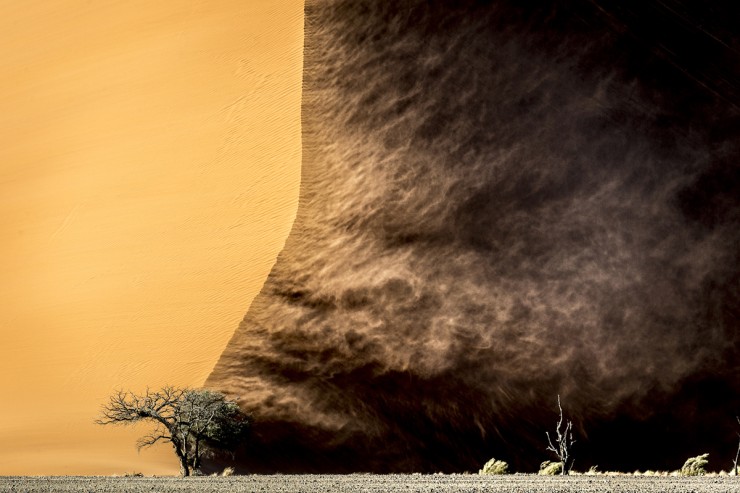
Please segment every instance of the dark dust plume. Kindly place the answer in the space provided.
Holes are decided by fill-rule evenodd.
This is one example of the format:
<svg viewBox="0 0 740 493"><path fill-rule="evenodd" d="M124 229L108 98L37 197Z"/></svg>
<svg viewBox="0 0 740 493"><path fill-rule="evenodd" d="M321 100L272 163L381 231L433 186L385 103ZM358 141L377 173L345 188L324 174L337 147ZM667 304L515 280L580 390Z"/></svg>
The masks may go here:
<svg viewBox="0 0 740 493"><path fill-rule="evenodd" d="M443 1L439 0L307 0L303 109L303 171L300 204L294 227L270 275L206 384L235 395L257 420L251 441L237 457L242 470L255 472L474 471L492 456L509 461L515 470L532 471L546 458L544 431L555 426L557 393L577 427L576 468L677 469L687 457L710 451L710 468L727 468L736 448L735 415L740 414L739 316L740 303L740 2L684 0Z"/></svg>

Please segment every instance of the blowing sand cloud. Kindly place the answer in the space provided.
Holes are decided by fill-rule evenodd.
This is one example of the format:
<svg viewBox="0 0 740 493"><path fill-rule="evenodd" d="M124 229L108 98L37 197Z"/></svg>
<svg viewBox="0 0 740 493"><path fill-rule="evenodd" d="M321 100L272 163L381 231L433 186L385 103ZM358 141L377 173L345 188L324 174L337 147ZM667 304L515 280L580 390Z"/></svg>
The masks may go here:
<svg viewBox="0 0 740 493"><path fill-rule="evenodd" d="M691 453L709 451L728 457L734 445L733 423L740 404L737 374L739 250L738 39L725 14L734 7L718 3L715 10L672 2L458 2L387 1L307 1L303 109L303 169L300 210L284 251L207 383L234 394L256 417L253 452L242 459L250 470L408 471L473 470L494 454L521 468L534 468L545 458L543 432L552 425L556 393L580 428L579 467L594 463L614 468L673 467ZM617 438L637 446L631 457L620 456Z"/></svg>

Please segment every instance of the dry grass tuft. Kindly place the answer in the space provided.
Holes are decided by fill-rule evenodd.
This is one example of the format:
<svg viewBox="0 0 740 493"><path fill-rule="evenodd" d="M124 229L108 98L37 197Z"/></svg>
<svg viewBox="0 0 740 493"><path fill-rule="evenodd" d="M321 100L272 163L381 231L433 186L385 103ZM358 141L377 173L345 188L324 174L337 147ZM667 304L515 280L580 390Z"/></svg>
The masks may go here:
<svg viewBox="0 0 740 493"><path fill-rule="evenodd" d="M499 475L508 474L508 463L504 461L492 458L480 469L479 474L484 475Z"/></svg>

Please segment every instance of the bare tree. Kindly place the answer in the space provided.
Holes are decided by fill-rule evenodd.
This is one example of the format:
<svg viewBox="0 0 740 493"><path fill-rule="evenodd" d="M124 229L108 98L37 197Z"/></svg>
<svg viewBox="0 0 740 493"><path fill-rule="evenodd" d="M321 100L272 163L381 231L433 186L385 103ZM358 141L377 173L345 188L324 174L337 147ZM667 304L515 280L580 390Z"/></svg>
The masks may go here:
<svg viewBox="0 0 740 493"><path fill-rule="evenodd" d="M561 475L567 475L572 467L572 460L571 451L572 447L575 443L572 432L573 424L571 420L565 421L559 395L558 396L559 418L556 429L555 445L547 431L546 433L548 444L547 450L551 451L555 454L562 464Z"/></svg>
<svg viewBox="0 0 740 493"><path fill-rule="evenodd" d="M222 393L201 389L197 390L167 386L158 391L147 390L142 396L126 391L118 391L111 396L108 403L102 407L100 418L94 421L98 424L118 424L127 425L145 421L149 421L155 423L155 429L136 442L139 449L161 442L171 442L180 464L180 472L182 476L187 476L199 470L203 456L214 449L228 449L235 445L243 435L249 424L248 419L235 402L227 400Z"/></svg>
<svg viewBox="0 0 740 493"><path fill-rule="evenodd" d="M738 448L734 459L733 466L733 470L736 477L738 474L738 461L740 457L740 432L737 433L737 434L739 438ZM736 416L736 420L740 425L740 417Z"/></svg>

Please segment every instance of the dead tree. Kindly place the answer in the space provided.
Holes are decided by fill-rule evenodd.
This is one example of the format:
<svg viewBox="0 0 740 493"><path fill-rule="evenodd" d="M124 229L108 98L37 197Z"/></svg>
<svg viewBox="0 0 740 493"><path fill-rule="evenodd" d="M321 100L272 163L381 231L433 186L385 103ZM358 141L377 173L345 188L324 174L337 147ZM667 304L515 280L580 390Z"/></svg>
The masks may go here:
<svg viewBox="0 0 740 493"><path fill-rule="evenodd" d="M733 464L733 470L736 477L738 474L738 461L740 457L740 432L737 433L739 439L737 452L736 453ZM740 417L736 416L736 420L740 425Z"/></svg>
<svg viewBox="0 0 740 493"><path fill-rule="evenodd" d="M548 443L547 450L552 451L557 457L562 464L561 475L568 475L573 461L571 453L572 448L575 443L572 432L573 424L571 420L565 421L563 411L560 400L560 396L558 395L559 419L556 428L555 444L552 440L548 432L546 432Z"/></svg>
<svg viewBox="0 0 740 493"><path fill-rule="evenodd" d="M148 421L155 424L154 430L138 440L137 445L139 449L161 442L170 442L180 463L180 472L182 476L187 476L198 471L203 456L214 449L226 449L236 444L246 430L249 423L247 416L243 414L235 402L227 400L223 394L208 390L183 389L167 386L158 391L147 390L142 396L126 391L119 391L111 396L108 403L102 407L100 418L94 421L98 424L120 424L125 425Z"/></svg>

